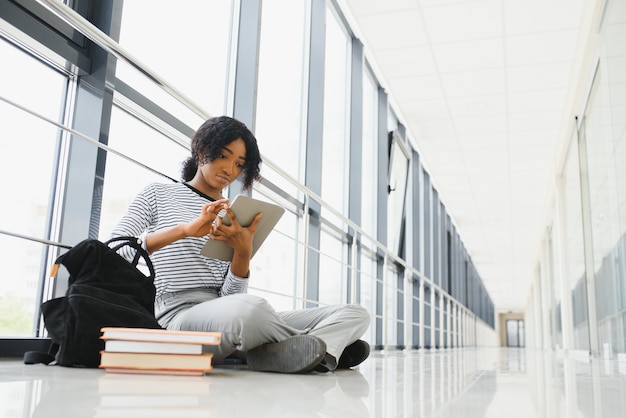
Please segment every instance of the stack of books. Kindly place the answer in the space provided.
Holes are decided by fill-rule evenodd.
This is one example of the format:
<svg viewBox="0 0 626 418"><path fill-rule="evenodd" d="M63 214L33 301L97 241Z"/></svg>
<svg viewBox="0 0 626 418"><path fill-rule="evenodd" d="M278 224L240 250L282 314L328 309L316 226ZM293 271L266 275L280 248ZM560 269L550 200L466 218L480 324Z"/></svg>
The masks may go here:
<svg viewBox="0 0 626 418"><path fill-rule="evenodd" d="M203 346L208 345L219 345L221 340L221 333L215 332L173 331L161 329L129 328L117 327L106 327L101 329L102 334L101 338L105 341L105 346L101 354L100 368L113 373L169 374L178 375L203 375L212 370L212 354L203 352Z"/></svg>

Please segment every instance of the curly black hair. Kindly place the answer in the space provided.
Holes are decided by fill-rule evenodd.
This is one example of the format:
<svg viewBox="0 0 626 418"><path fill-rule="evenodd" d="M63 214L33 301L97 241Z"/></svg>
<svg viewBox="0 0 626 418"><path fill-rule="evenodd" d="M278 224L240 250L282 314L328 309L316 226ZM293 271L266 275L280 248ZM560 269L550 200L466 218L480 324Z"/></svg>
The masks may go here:
<svg viewBox="0 0 626 418"><path fill-rule="evenodd" d="M246 143L246 159L242 173L243 190L249 190L255 181L260 180L260 168L262 161L255 137L245 124L233 118L226 116L211 117L203 123L193 135L191 143L191 156L183 162L182 171L182 177L184 181L190 181L195 175L200 164L216 160L221 153L223 148L233 141L240 138Z"/></svg>

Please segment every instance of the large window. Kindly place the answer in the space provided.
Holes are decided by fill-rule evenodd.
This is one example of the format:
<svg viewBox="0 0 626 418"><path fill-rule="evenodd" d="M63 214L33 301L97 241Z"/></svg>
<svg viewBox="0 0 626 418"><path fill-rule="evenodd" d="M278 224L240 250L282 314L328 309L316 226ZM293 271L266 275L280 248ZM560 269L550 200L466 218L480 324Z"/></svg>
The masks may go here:
<svg viewBox="0 0 626 418"><path fill-rule="evenodd" d="M0 66L0 104L0 193L4 202L0 206L0 231L41 239L48 239L49 223L58 159L60 132L57 127L9 103L14 103L55 122L61 122L65 100L69 79L62 74L0 39L0 55L4 63L12 64ZM34 319L38 311L39 297L45 274L45 246L0 233L0 252L2 259L3 273L0 279L0 336L34 336ZM24 94L25 90L37 92L35 94Z"/></svg>
<svg viewBox="0 0 626 418"><path fill-rule="evenodd" d="M302 181L304 173L304 130L307 76L306 72L308 48L308 37L310 13L306 2L287 2L276 0L267 0L262 3L255 132L264 161L262 172L264 183L276 188L273 193L263 187L263 193L268 194L288 210L254 259L251 274L253 278L251 291L269 300L276 309L302 308L305 282L303 267L306 249L303 242L305 224L302 218L301 204L302 198L298 188L290 181L284 177L282 173L297 181Z"/></svg>
<svg viewBox="0 0 626 418"><path fill-rule="evenodd" d="M361 197L360 207L361 213L361 227L366 234L375 239L377 235L377 210L378 192L377 187L378 181L377 170L372 168L378 166L377 162L378 136L378 87L370 72L365 70L363 80L363 89L362 144ZM372 241L362 237L361 241L360 280L360 303L371 312L376 312L376 288L379 282L377 278L377 270L376 247ZM371 341L375 341L374 329L375 320L372 320L367 334L371 336Z"/></svg>
<svg viewBox="0 0 626 418"><path fill-rule="evenodd" d="M337 211L345 215L347 211L348 194L346 190L348 182L348 172L349 127L348 123L350 51L350 39L344 28L331 8L327 8L326 19L325 64L324 81L324 118L322 147L321 194L322 199ZM321 212L325 222L330 222L333 226L324 226L320 241L320 267L319 283L321 303L336 303L345 299L348 274L344 264L347 259L344 240L346 228L340 218L324 208Z"/></svg>
<svg viewBox="0 0 626 418"><path fill-rule="evenodd" d="M435 345L435 331L440 332L437 290L432 284L435 258L433 233L440 234L444 223L437 223L432 209L438 205L428 174L422 171L413 181L419 181L419 188L407 191L411 147L410 134L389 104L384 89L368 67L351 79L369 59L334 2L289 2L265 0L261 8L254 2L192 0L178 3L161 0L135 0L108 2L62 2L54 12L30 0L13 0L6 6L30 12L27 23L8 14L0 16L0 55L5 65L0 68L0 192L11 203L0 206L0 251L4 273L0 281L0 337L45 337L38 308L42 301L63 294L68 274L50 282L46 273L55 256L64 248L92 236L106 241L133 198L149 183L178 181L193 133L209 115L245 114L258 139L263 158L262 183L255 185L252 195L281 204L287 211L251 264L250 292L265 297L278 311L308 305L359 302L369 310L373 321L365 337L373 344L403 345L410 317L405 312L418 312L420 324L414 335L425 335L424 345ZM405 240L406 201L419 202L412 215L419 230L422 255L414 267L384 256L384 242L394 257L412 254L413 240ZM88 25L73 25L55 14L76 3L86 7L88 18L113 31L106 42ZM472 308L483 317L489 314L488 298L476 273L466 291L474 295ZM416 296L406 295L405 269L425 283L423 305ZM361 207L354 220L348 218L348 205L351 195ZM239 27L240 17L255 16L259 10L262 16L250 26ZM361 177L355 190L349 190L349 173ZM396 132L388 145L379 132ZM357 217L364 234L354 234ZM238 58L247 53L245 66L238 66ZM446 219L443 204L438 219ZM352 56L362 59L353 67ZM318 205L317 195L321 195L324 205Z"/></svg>

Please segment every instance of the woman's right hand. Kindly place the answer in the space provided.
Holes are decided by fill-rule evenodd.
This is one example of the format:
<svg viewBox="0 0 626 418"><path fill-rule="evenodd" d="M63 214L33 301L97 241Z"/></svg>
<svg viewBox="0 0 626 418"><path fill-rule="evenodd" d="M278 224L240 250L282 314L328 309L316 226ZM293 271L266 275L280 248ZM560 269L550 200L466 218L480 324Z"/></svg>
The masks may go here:
<svg viewBox="0 0 626 418"><path fill-rule="evenodd" d="M221 210L228 210L230 202L225 198L212 202L208 203L203 206L199 215L196 219L185 225L184 230L186 236L201 237L206 235L212 232L213 224Z"/></svg>

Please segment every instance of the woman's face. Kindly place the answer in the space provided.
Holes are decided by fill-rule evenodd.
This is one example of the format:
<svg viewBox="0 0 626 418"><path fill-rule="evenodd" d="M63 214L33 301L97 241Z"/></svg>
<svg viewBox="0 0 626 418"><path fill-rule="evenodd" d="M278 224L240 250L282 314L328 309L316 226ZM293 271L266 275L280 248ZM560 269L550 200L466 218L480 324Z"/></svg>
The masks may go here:
<svg viewBox="0 0 626 418"><path fill-rule="evenodd" d="M199 169L201 175L201 179L209 190L209 195L215 194L220 195L222 190L229 185L240 175L243 170L246 159L246 146L244 141L240 137L223 147L219 156L214 160L200 166Z"/></svg>

